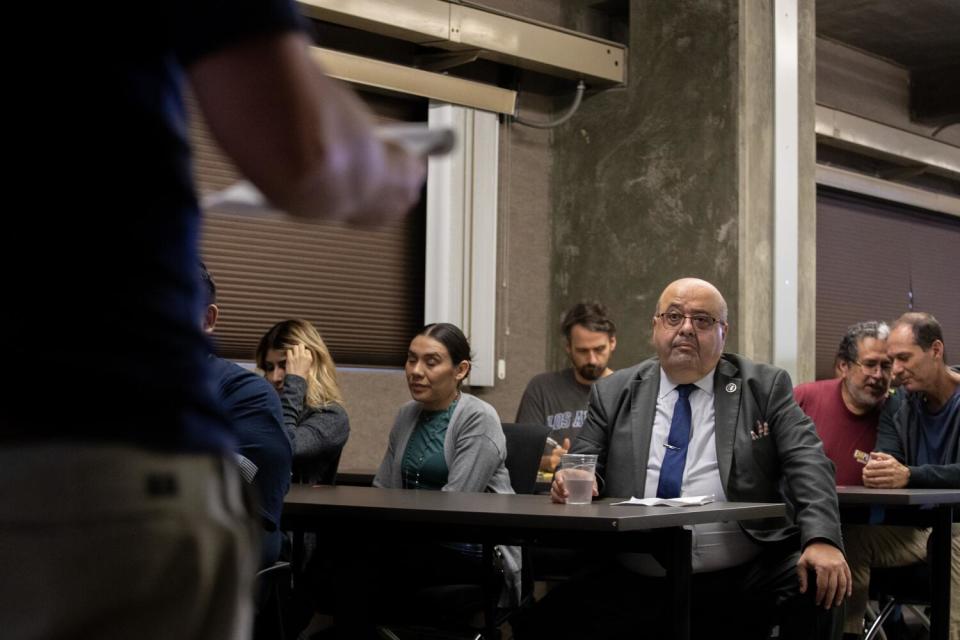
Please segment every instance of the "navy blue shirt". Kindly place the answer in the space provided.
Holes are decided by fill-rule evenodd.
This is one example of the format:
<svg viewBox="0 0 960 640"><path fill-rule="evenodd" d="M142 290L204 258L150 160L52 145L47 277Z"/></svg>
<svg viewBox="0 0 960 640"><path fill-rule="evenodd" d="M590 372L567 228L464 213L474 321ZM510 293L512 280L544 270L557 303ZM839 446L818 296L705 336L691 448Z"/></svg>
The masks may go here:
<svg viewBox="0 0 960 640"><path fill-rule="evenodd" d="M61 66L45 66L49 56L27 49L13 79L19 96L10 106L11 133L4 151L16 167L7 178L11 201L31 203L5 213L3 334L9 346L7 371L15 371L19 385L6 384L0 407L0 443L44 439L126 443L159 450L224 452L234 448L233 437L215 402L208 369L209 346L199 330L203 305L197 273L200 218L193 182L183 97L184 71L201 58L259 35L295 29L299 21L288 0L169 0L140 13L130 4L106 2L45 7L28 3L17 6L10 22L21 25L32 48L64 54Z"/></svg>
<svg viewBox="0 0 960 640"><path fill-rule="evenodd" d="M917 398L912 399L921 423L918 446L917 465L923 465L927 464L940 465L948 463L947 457L948 447L947 437L951 434L950 423L955 423L960 412L960 386L937 413L932 414L927 411L923 403Z"/></svg>
<svg viewBox="0 0 960 640"><path fill-rule="evenodd" d="M279 527L284 498L290 486L292 463L292 450L283 428L283 417L279 396L271 385L262 377L222 358L211 358L211 367L217 387L217 395L238 440L238 452L256 465L258 469L254 480L260 499L260 508L265 530L272 531Z"/></svg>

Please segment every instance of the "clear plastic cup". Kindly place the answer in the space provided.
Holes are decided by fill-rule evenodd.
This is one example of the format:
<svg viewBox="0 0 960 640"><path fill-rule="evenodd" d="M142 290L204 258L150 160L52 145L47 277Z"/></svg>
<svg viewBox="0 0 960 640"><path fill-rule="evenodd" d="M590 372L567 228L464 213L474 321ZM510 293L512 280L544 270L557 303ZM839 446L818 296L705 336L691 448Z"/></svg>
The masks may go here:
<svg viewBox="0 0 960 640"><path fill-rule="evenodd" d="M559 468L563 471L563 480L568 493L566 504L590 504L592 500L593 489L595 481L595 472L597 460L597 454L563 454Z"/></svg>

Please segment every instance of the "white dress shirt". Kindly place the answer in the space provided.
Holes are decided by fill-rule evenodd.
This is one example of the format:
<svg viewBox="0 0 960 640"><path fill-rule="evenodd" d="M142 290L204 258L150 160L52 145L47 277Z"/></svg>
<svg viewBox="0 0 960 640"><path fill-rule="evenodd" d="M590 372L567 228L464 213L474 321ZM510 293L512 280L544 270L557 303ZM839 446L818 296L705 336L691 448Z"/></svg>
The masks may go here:
<svg viewBox="0 0 960 640"><path fill-rule="evenodd" d="M714 370L694 383L696 387L689 395L691 410L691 429L681 488L681 496L696 496L713 495L718 502L727 501L720 476L715 443ZM692 531L692 569L694 573L712 571L739 565L759 555L760 547L745 535L736 522L720 522L688 526ZM660 472L665 453L675 405L678 399L677 384L671 381L661 366L659 388L648 456L644 498L656 497ZM627 568L646 575L665 575L664 569L648 554L622 554L622 561Z"/></svg>

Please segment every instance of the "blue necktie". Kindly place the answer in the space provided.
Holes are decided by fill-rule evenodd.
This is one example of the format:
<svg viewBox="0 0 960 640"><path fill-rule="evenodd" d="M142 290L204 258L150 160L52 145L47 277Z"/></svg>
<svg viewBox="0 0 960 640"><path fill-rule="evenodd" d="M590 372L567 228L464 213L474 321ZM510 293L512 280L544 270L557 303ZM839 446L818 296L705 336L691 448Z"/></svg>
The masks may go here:
<svg viewBox="0 0 960 640"><path fill-rule="evenodd" d="M657 498L674 498L680 496L684 470L690 436L691 424L691 408L689 400L689 395L696 386L692 384L681 384L676 387L679 396L674 407L670 430L661 467L657 492Z"/></svg>

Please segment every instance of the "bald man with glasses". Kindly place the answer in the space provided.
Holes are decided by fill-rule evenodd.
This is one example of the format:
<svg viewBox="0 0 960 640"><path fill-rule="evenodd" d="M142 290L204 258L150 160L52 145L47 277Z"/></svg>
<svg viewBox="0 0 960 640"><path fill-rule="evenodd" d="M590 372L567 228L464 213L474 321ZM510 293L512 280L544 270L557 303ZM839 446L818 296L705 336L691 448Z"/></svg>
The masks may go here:
<svg viewBox="0 0 960 640"><path fill-rule="evenodd" d="M706 637L718 630L733 631L738 638L766 638L773 624L780 624L780 638L833 638L840 632L842 604L850 589L850 573L844 558L833 470L811 421L793 401L792 385L786 371L723 351L728 332L727 305L717 288L702 279L686 278L670 283L661 295L653 319L653 343L657 356L596 382L591 392L587 420L571 452L598 454L597 474L604 479L602 497L670 497L713 495L717 501L788 502L788 517L741 523L715 523L693 526L692 637ZM562 621L544 637L620 638L647 628L643 610L654 616L664 608L663 568L647 554L620 554L589 575L560 587L546 597L537 618ZM557 503L568 497L562 469L555 477L550 496Z"/></svg>

